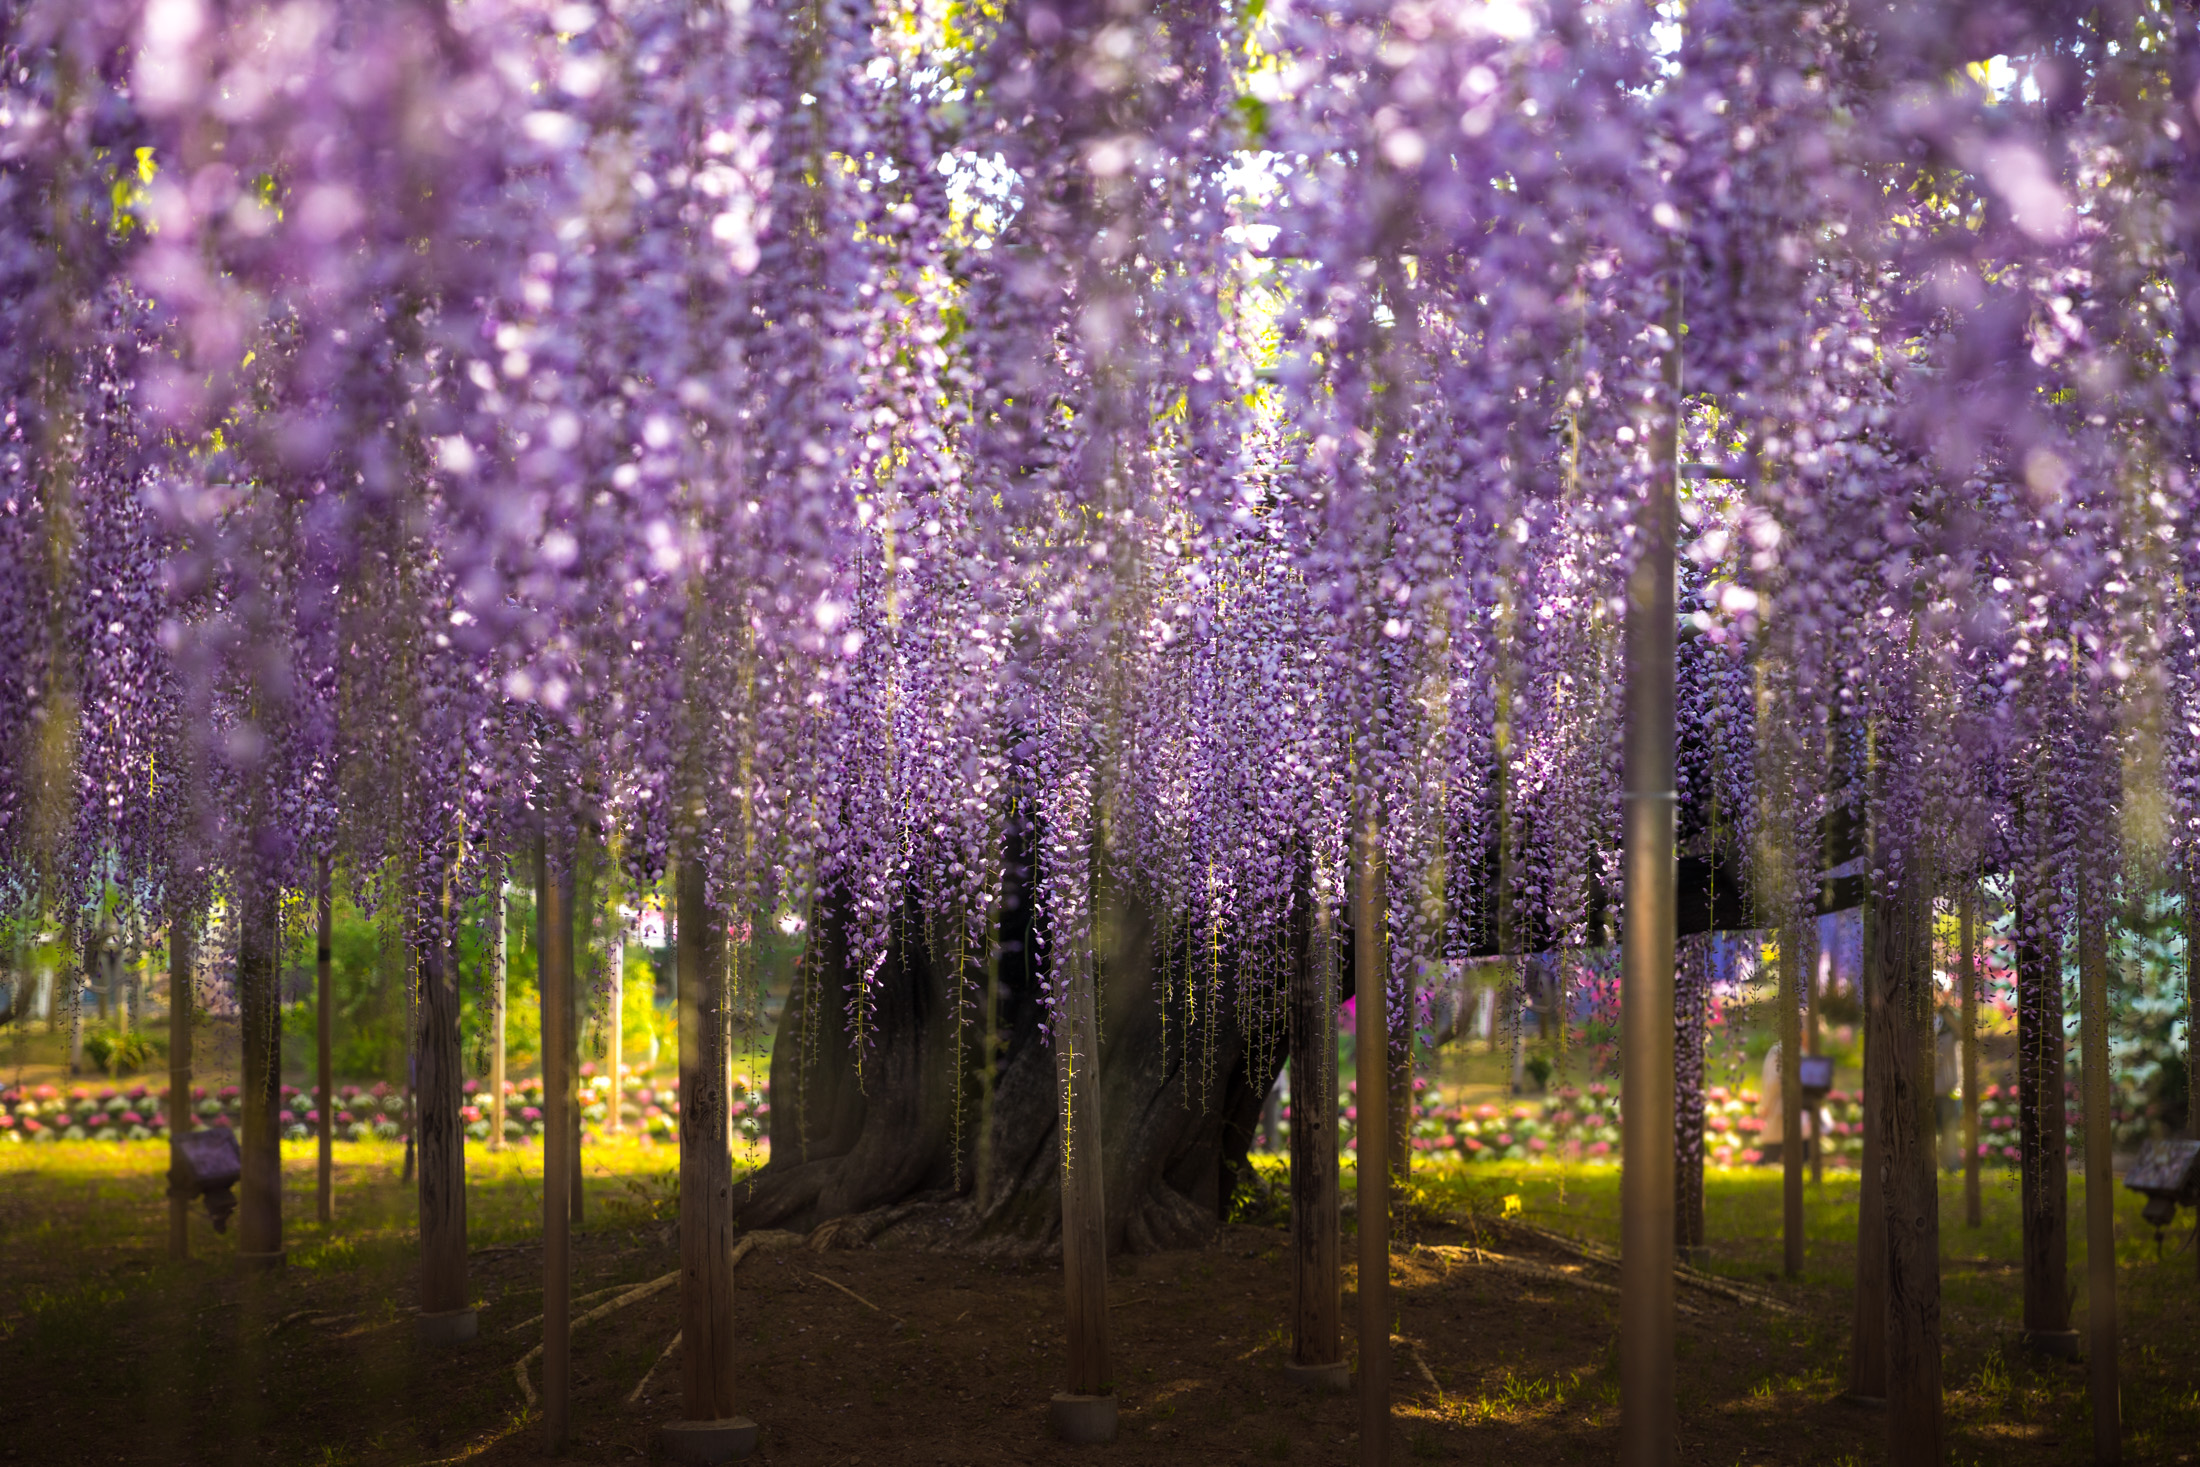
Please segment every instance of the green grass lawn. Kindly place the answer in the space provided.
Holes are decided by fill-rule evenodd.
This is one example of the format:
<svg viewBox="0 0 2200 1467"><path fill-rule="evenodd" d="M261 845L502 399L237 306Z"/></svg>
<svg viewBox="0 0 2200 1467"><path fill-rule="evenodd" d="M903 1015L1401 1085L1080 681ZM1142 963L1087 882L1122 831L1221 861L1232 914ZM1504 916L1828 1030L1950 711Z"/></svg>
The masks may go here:
<svg viewBox="0 0 2200 1467"><path fill-rule="evenodd" d="M514 1326L541 1310L540 1260L508 1249L540 1236L540 1148L468 1152L469 1229L484 1338L460 1358L415 1350L405 1325L418 1276L413 1188L399 1179L399 1143L339 1144L335 1224L314 1223L314 1147L285 1144L285 1222L291 1265L279 1278L226 1267L235 1246L194 1211L191 1262L167 1261L164 1146L0 1144L0 1355L25 1415L20 1435L0 1434L0 1461L20 1442L45 1462L76 1431L101 1442L68 1461L426 1463L496 1446L493 1461L531 1460L511 1363L529 1342ZM1515 1205L1528 1221L1610 1245L1618 1241L1618 1169L1601 1165L1448 1163L1423 1164L1393 1234L1401 1332L1424 1341L1442 1389L1397 1416L1413 1455L1455 1461L1606 1461L1616 1420L1616 1319L1607 1296L1547 1289L1432 1263L1413 1243ZM1873 1419L1837 1402L1847 1380L1857 1179L1839 1171L1808 1192L1806 1270L1799 1282L1780 1281L1778 1172L1711 1168L1705 1182L1711 1269L1769 1287L1797 1307L1791 1316L1720 1307L1684 1318L1675 1343L1683 1439L1727 1461L1862 1464L1880 1459ZM2078 1463L2088 1457L2084 1367L2031 1357L2017 1346L2018 1220L2014 1178L1988 1179L1982 1228L1962 1226L1960 1177L1943 1182L1944 1378L1951 1463ZM2200 1299L2186 1213L2161 1262L2135 1196L2118 1189L2117 1222L2126 1461L2175 1463L2200 1458ZM1119 1326L1159 1369L1212 1374L1287 1337L1287 1241L1271 1229L1252 1253L1238 1228L1219 1250L1123 1264ZM577 1294L654 1277L674 1266L675 1149L625 1142L584 1150L590 1186L572 1286ZM970 1304L1013 1295L1025 1313L984 1345L1050 1367L1058 1328L1059 1285L1044 1267L1022 1282L989 1276L969 1261L878 1254L853 1281L859 1292L930 1330L971 1330ZM775 1421L797 1442L851 1398L835 1378L829 1398L798 1382L820 1307L846 1308L862 1327L886 1327L809 1275L824 1265L801 1253L744 1274L743 1330L759 1330L754 1378L776 1382ZM622 1400L678 1323L667 1304L591 1341L587 1370ZM606 1436L583 1460L621 1461L646 1412L591 1407ZM2072 1178L2071 1280L2084 1326L2083 1178ZM1212 1399L1217 1433L1266 1379L1255 1371ZM1173 1288L1201 1326L1137 1345L1162 1327ZM902 1403L953 1420L960 1395L941 1385L936 1398ZM1311 1438L1342 1441L1350 1409L1340 1403ZM943 1304L940 1287L967 1274L976 1291ZM295 1323L308 1309L332 1311L342 1322ZM1147 1460L1168 1460L1159 1425Z"/></svg>

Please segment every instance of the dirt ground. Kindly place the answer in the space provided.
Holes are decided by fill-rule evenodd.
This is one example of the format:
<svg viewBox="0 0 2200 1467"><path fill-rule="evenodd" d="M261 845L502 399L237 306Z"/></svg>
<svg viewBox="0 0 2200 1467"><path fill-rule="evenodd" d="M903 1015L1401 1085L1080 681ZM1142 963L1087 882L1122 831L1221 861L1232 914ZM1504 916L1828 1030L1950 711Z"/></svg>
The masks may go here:
<svg viewBox="0 0 2200 1467"><path fill-rule="evenodd" d="M13 1166L0 1179L0 1461L31 1463L519 1464L548 1460L512 1367L538 1339L541 1267L524 1156L478 1175L472 1289L482 1308L480 1339L441 1353L413 1340L410 1224L391 1153L358 1147L338 1178L347 1213L335 1230L312 1226L310 1168L302 1152L290 1161L293 1263L275 1274L239 1275L220 1241L198 1224L199 1260L177 1267L160 1258L158 1176ZM1265 1222L1229 1226L1207 1250L1114 1261L1109 1288L1122 1436L1112 1448L1067 1449L1047 1437L1045 1405L1063 1370L1059 1274L896 1245L895 1233L856 1251L754 1250L738 1270L743 1408L763 1429L757 1461L773 1464L1355 1463L1354 1400L1297 1392L1278 1371L1289 1350L1286 1233ZM1612 1272L1504 1222L1499 1192L1517 1186L1523 1222L1586 1239L1610 1240L1615 1173L1540 1169L1424 1190L1394 1256L1393 1460L1488 1463L1609 1461L1615 1449L1617 1334ZM1883 1458L1879 1416L1843 1403L1854 1199L1831 1182L1815 1201L1809 1270L1793 1285L1770 1274L1777 1242L1762 1225L1771 1177L1734 1175L1713 1180L1714 1268L1794 1312L1686 1289L1677 1348L1683 1462L1864 1464ZM2010 1343L2016 1276L1999 1192L1995 1228L1948 1238L1947 1365L1950 1462L2062 1463L2089 1458L2082 1366L2031 1360ZM2200 1290L2190 1253L2160 1263L2130 1208L2123 1285L2128 1462L2193 1462L2200 1426ZM678 1325L670 1288L577 1329L570 1462L642 1461L655 1426L678 1415L677 1360L657 1364ZM576 1250L575 1297L659 1278L677 1265L665 1199L641 1171L603 1166ZM1509 1270L1457 1249L1473 1243L1517 1261Z"/></svg>

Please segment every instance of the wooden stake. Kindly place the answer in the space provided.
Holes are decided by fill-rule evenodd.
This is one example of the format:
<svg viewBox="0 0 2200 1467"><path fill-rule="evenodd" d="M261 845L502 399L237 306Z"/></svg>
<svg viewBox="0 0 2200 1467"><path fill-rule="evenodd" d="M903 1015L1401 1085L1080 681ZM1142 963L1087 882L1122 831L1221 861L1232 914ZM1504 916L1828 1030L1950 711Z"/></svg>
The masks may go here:
<svg viewBox="0 0 2200 1467"><path fill-rule="evenodd" d="M1802 922L1793 922L1781 933L1778 987L1782 1138L1783 1272L1789 1279L1800 1277L1804 1262L1803 1154L1807 1144L1817 1145L1815 1136L1807 1143L1803 1131L1801 1079L1802 1029L1799 992L1806 962Z"/></svg>
<svg viewBox="0 0 2200 1467"><path fill-rule="evenodd" d="M241 1177L238 1193L238 1251L241 1261L263 1266L280 1262L283 1254L281 1157L279 1147L280 1076L277 977L277 892L259 878L247 878L237 959L242 1060Z"/></svg>
<svg viewBox="0 0 2200 1467"><path fill-rule="evenodd" d="M505 1146L506 1104L506 1032L509 954L507 929L508 899L511 888L509 881L500 881L495 897L493 942L494 962L491 1025L491 1132L488 1150L499 1153Z"/></svg>
<svg viewBox="0 0 2200 1467"><path fill-rule="evenodd" d="M324 1225L333 1223L333 1127L332 1052L333 1007L331 870L329 861L323 857L318 867L316 889L316 1037L317 1183L316 1198L317 1220Z"/></svg>
<svg viewBox="0 0 2200 1467"><path fill-rule="evenodd" d="M1959 916L1961 1021L1961 1084L1963 1093L1962 1138L1964 1152L1965 1225L1974 1229L1983 1225L1979 1159L1979 1090L1977 1040L1977 1005L1982 974L1979 966L1976 922L1978 886L1976 876L1967 876L1959 891Z"/></svg>
<svg viewBox="0 0 2200 1467"><path fill-rule="evenodd" d="M1388 1120L1386 989L1381 932L1386 908L1380 827L1370 815L1357 833L1354 890L1354 922L1358 1265L1357 1269L1360 1467L1382 1467L1387 1459L1389 1415L1390 1323L1388 1304L1389 1181L1384 1152L1389 1135Z"/></svg>
<svg viewBox="0 0 2200 1467"><path fill-rule="evenodd" d="M193 935L190 917L179 910L169 914L169 1076L167 1119L170 1136L169 1251L172 1260L183 1261L189 1257L188 1211L190 1200L176 1185L183 1175L180 1140L196 1127L191 1103L193 1010L195 998Z"/></svg>
<svg viewBox="0 0 2200 1467"><path fill-rule="evenodd" d="M2108 1037L2106 924L2104 906L2082 867L2078 877L2081 1008L2081 1079L2083 1086L2088 1329L2087 1357L2094 1463L2099 1467L2120 1463L2120 1414L2112 1140Z"/></svg>
<svg viewBox="0 0 2200 1467"><path fill-rule="evenodd" d="M464 1309L467 1303L466 1206L460 1015L455 942L447 882L441 897L442 929L424 934L419 956L420 981L416 1126L418 1130L417 1195L421 1257L420 1309L423 1314L443 1314Z"/></svg>
<svg viewBox="0 0 2200 1467"><path fill-rule="evenodd" d="M1290 990L1291 1080L1290 1164L1292 1245L1294 1264L1294 1366L1337 1366L1342 1360L1340 1329L1340 1241L1338 1146L1336 1115L1336 976L1330 912L1314 903L1307 941Z"/></svg>
<svg viewBox="0 0 2200 1467"><path fill-rule="evenodd" d="M1656 474L1639 524L1640 548L1628 580L1624 635L1623 779L1626 906L1622 936L1622 1055L1623 1171L1621 1182L1620 1461L1624 1467L1666 1467L1673 1459L1676 1424L1674 1393L1674 967L1676 934L1675 765L1676 634L1674 572L1677 515L1678 423L1681 407L1680 300L1676 283L1666 325L1664 420L1658 429Z"/></svg>
<svg viewBox="0 0 2200 1467"><path fill-rule="evenodd" d="M734 1417L734 1307L732 1195L728 1100L724 1083L728 1046L726 999L726 925L722 914L709 905L703 863L688 857L677 865L676 973L679 1033L681 1316L683 1411L688 1422L719 1421Z"/></svg>
<svg viewBox="0 0 2200 1467"><path fill-rule="evenodd" d="M571 1219L568 1179L571 1175L573 1134L568 1118L572 1103L573 876L570 843L561 841L554 868L547 838L538 837L535 853L544 1101L544 1198L543 1419L546 1451L561 1456L568 1445L570 1418L570 1269Z"/></svg>

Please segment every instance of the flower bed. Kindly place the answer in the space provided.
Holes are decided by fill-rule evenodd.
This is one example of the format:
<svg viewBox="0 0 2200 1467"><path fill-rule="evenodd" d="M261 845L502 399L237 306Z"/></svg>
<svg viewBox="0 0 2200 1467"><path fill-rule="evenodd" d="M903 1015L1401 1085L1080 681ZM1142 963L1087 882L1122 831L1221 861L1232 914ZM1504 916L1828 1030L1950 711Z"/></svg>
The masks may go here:
<svg viewBox="0 0 2200 1467"><path fill-rule="evenodd" d="M124 1141L166 1140L166 1086L47 1086L0 1087L0 1144L89 1140ZM340 1085L334 1092L334 1135L343 1140L395 1139L403 1135L404 1095L401 1088L378 1082L372 1086ZM650 1084L629 1083L621 1110L628 1129L657 1140L673 1141L678 1135L678 1088L676 1079ZM763 1087L742 1074L734 1079L728 1119L735 1140L766 1146L770 1106ZM544 1130L543 1091L540 1079L506 1082L505 1139L524 1143L539 1137ZM317 1136L320 1117L313 1090L282 1086L278 1119L284 1139L303 1142ZM192 1091L192 1111L199 1125L241 1126L243 1101L236 1086L211 1091L203 1086ZM461 1119L469 1138L486 1142L492 1126L490 1096L485 1082L467 1081ZM593 1132L609 1115L610 1079L587 1066L580 1086L585 1124Z"/></svg>
<svg viewBox="0 0 2200 1467"><path fill-rule="evenodd" d="M1617 1086L1599 1082L1583 1087L1566 1086L1547 1096L1504 1103L1463 1104L1423 1079L1417 1081L1412 1143L1417 1153L1455 1156L1467 1161L1619 1160L1620 1114ZM1757 1090L1716 1086L1707 1091L1705 1105L1705 1160L1710 1165L1756 1165L1761 1159ZM1990 1085L1981 1095L1980 1157L1990 1165L2014 1167L2018 1162L2015 1089ZM1837 1089L1827 1096L1823 1108L1828 1165L1853 1168L1859 1165L1864 1135L1861 1096ZM1347 1081L1340 1125L1340 1145L1347 1154L1356 1152L1356 1087ZM1277 1146L1287 1151L1289 1107ZM2070 1122L2074 1134L2079 1120L2074 1110Z"/></svg>

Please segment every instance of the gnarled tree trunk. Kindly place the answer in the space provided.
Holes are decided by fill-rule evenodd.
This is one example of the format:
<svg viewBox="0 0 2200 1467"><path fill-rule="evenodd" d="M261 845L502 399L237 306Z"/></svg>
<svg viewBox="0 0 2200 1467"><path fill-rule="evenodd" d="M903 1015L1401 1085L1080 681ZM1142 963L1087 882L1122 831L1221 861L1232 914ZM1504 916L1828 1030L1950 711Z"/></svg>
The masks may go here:
<svg viewBox="0 0 2200 1467"><path fill-rule="evenodd" d="M740 1226L806 1229L847 1217L857 1239L903 1224L981 1251L1028 1258L1060 1256L1060 1130L1054 1054L1042 1031L1041 972L1034 959L1029 904L1012 885L1001 927L1000 968L991 998L1000 1045L989 1110L981 1105L986 957L931 940L913 913L897 921L857 1043L856 986L843 919L834 903L822 901L801 977L783 1010L772 1060L769 1162L737 1196ZM1262 1105L1286 1058L1279 991L1274 1032L1255 1043L1237 1024L1235 1002L1188 1004L1182 980L1163 998L1161 942L1151 913L1133 899L1117 898L1099 913L1100 1086L1107 1252L1143 1253L1199 1244L1212 1237L1245 1166Z"/></svg>

